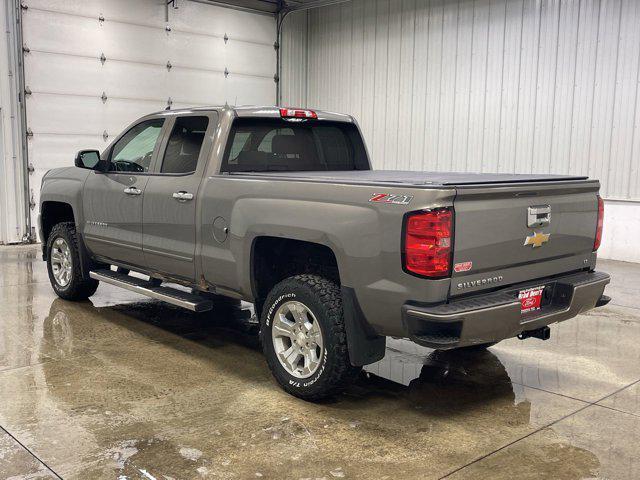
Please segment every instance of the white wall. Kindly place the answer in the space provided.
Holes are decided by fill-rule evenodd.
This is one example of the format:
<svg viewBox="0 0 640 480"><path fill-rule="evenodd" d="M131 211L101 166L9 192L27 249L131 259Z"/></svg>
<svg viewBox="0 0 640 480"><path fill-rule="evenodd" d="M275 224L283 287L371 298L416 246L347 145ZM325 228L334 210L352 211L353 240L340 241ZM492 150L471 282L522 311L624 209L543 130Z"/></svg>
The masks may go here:
<svg viewBox="0 0 640 480"><path fill-rule="evenodd" d="M636 262L640 263L640 251L638 239L640 239L640 204L635 202L613 201L605 201L605 212L603 237L599 253L599 257L603 258L620 260L630 262Z"/></svg>
<svg viewBox="0 0 640 480"><path fill-rule="evenodd" d="M280 79L280 97L282 105L304 107L307 103L307 88L308 54L308 15L306 11L290 13L285 19L281 35L281 71L282 75Z"/></svg>
<svg viewBox="0 0 640 480"><path fill-rule="evenodd" d="M82 148L103 148L127 125L142 115L164 109L171 97L173 108L202 105L247 104L275 104L276 54L273 45L276 39L275 17L250 13L183 0L177 2L179 9L169 8L169 22L165 22L165 0L26 0L23 15L24 44L30 51L24 54L26 86L33 92L27 97L27 126L33 133L28 142L29 159L35 170L29 179L36 203L42 176L50 168L72 165L75 152ZM99 61L103 53L106 61ZM35 209L32 216L35 223Z"/></svg>
<svg viewBox="0 0 640 480"><path fill-rule="evenodd" d="M358 0L291 15L284 27L283 52L294 51L293 55L284 54L282 77L283 102L354 114L361 124L376 168L417 170L581 174L600 179L604 198L640 201L640 6L639 0ZM605 232L605 242L616 242L616 247L603 247L602 255L620 259L637 258L628 241L608 232L629 233L619 222L618 205L613 203ZM640 202L620 207L640 218ZM301 44L308 45L303 55L296 47Z"/></svg>

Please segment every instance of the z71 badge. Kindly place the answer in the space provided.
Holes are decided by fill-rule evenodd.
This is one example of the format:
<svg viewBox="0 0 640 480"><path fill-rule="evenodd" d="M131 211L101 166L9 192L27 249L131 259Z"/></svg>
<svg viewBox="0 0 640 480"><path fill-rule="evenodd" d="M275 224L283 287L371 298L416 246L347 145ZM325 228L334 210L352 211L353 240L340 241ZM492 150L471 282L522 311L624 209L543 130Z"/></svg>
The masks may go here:
<svg viewBox="0 0 640 480"><path fill-rule="evenodd" d="M406 205L410 203L414 196L410 195L389 194L383 193L375 193L369 200L369 202L386 203L402 205Z"/></svg>

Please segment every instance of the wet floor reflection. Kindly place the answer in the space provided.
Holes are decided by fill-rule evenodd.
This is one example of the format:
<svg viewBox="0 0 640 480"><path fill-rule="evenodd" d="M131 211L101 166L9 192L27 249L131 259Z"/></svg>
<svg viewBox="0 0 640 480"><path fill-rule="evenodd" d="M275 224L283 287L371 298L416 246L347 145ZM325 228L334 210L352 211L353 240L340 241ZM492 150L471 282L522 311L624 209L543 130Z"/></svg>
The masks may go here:
<svg viewBox="0 0 640 480"><path fill-rule="evenodd" d="M486 459L456 474L461 478L535 478L535 472L552 472L556 478L590 478L606 472L607 478L632 478L640 464L632 446L640 441L640 427L616 411L590 405L582 400L544 391L551 386L562 392L581 382L585 391L594 386L598 392L614 391L636 373L635 366L620 368L634 339L640 339L640 322L624 324L628 339L615 346L607 342L612 323L619 321L608 309L602 317L582 316L581 325L563 324L549 343L505 342L486 351L433 351L404 340L388 339L386 358L370 366L344 394L320 404L305 403L282 392L273 380L261 353L249 309L197 314L103 285L89 302L72 303L57 299L42 281L44 265L34 258L19 258L9 270L33 262L31 273L21 278L25 285L0 285L0 371L0 421L64 476L76 478L141 478L143 470L156 478L255 478L258 473L265 478L438 478L497 451ZM608 403L627 409L638 393L631 390ZM607 433L600 444L598 431Z"/></svg>

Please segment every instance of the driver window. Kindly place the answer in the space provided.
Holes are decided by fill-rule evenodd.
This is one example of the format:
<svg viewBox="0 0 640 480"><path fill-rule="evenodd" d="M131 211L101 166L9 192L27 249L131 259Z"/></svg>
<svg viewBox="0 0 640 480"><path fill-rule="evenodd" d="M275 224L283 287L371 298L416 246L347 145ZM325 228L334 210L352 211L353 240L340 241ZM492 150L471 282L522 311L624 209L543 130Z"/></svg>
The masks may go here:
<svg viewBox="0 0 640 480"><path fill-rule="evenodd" d="M109 169L111 171L134 172L147 172L149 168L157 140L158 139L165 119L152 119L140 123L129 130L113 147Z"/></svg>

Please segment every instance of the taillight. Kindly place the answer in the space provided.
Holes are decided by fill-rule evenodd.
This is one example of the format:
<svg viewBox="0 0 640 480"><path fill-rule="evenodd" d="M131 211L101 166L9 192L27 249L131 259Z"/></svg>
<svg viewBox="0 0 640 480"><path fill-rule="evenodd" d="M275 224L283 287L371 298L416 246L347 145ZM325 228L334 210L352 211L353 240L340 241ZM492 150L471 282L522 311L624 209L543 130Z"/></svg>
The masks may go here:
<svg viewBox="0 0 640 480"><path fill-rule="evenodd" d="M594 243L593 250L594 252L597 251L601 243L603 227L604 205L603 199L599 196L597 196L598 204L598 210L597 225Z"/></svg>
<svg viewBox="0 0 640 480"><path fill-rule="evenodd" d="M316 112L311 110L298 109L286 108L280 108L280 114L282 118L301 118L316 119L318 118Z"/></svg>
<svg viewBox="0 0 640 480"><path fill-rule="evenodd" d="M451 209L447 208L430 210L408 214L406 219L403 258L405 270L416 275L431 277L444 277L450 275L453 234L453 214Z"/></svg>

